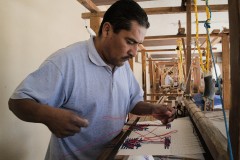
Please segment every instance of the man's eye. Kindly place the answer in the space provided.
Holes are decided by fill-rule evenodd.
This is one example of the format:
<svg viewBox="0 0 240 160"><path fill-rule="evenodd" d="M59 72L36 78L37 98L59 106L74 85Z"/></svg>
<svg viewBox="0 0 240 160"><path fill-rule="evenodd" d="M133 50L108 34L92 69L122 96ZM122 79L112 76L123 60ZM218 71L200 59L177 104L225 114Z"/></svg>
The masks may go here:
<svg viewBox="0 0 240 160"><path fill-rule="evenodd" d="M133 45L131 44L135 44L133 41L129 40L127 40L127 43Z"/></svg>

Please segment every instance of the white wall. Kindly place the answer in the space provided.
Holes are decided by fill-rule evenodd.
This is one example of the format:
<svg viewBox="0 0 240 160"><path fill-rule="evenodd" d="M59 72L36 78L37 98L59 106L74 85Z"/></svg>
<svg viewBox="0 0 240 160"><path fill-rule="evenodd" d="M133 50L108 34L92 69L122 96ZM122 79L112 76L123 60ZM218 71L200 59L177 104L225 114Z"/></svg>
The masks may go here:
<svg viewBox="0 0 240 160"><path fill-rule="evenodd" d="M43 61L48 56L55 51L77 41L87 39L89 36L82 24L81 13L88 11L76 0L1 0L0 3L0 96L0 160L43 160L44 158L50 136L50 131L43 125L24 122L15 117L12 112L9 111L7 103L9 98L16 87L26 76L37 68Z"/></svg>

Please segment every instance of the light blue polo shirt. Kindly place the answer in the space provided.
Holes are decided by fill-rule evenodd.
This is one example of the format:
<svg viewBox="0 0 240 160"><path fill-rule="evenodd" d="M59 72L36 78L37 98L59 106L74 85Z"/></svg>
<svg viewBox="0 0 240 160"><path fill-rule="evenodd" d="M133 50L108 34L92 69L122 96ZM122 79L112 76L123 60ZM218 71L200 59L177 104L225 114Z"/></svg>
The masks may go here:
<svg viewBox="0 0 240 160"><path fill-rule="evenodd" d="M139 101L143 101L143 92L135 78L127 61L122 67L117 67L113 73L112 70L101 58L97 52L91 37L89 40L73 44L56 52L43 62L39 69L29 75L16 89L11 98L14 99L31 98L40 103L59 108L71 110L89 121L89 127L81 129L80 133L74 135L63 139L59 138L52 134L45 160L73 159L90 160L96 159L105 144L119 134L124 124L127 115Z"/></svg>

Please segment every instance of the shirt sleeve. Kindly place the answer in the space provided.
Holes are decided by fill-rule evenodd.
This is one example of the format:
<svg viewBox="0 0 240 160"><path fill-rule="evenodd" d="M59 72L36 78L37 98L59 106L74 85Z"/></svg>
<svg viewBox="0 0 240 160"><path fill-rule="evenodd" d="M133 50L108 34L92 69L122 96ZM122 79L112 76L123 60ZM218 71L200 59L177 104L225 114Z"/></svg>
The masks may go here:
<svg viewBox="0 0 240 160"><path fill-rule="evenodd" d="M27 76L20 84L16 89L11 97L13 99L32 99L42 104L46 104L52 106L59 107L64 103L65 97L64 84L62 75L60 71L55 64L50 61L45 61L39 68L39 69Z"/></svg>

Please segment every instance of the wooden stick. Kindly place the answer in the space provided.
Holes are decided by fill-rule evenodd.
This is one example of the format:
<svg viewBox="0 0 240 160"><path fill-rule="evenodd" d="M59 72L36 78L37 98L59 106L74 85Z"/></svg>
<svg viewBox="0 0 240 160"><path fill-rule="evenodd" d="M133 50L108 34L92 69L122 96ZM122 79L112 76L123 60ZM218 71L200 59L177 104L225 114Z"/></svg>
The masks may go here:
<svg viewBox="0 0 240 160"><path fill-rule="evenodd" d="M196 105L193 101L185 99L184 98L184 102L189 113L197 127L203 138L206 144L214 159L228 160L229 159L227 149L227 140L219 130L216 126L213 125L213 124Z"/></svg>

